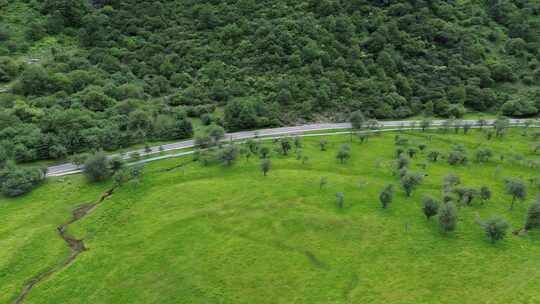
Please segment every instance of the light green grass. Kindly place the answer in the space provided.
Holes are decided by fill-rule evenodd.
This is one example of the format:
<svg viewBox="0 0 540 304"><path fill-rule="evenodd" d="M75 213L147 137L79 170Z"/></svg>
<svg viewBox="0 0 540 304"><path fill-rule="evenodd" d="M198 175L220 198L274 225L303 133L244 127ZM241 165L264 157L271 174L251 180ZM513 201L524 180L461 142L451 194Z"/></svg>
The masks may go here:
<svg viewBox="0 0 540 304"><path fill-rule="evenodd" d="M521 237L510 235L501 243L491 244L475 221L477 213L482 218L499 214L509 221L514 229L522 227L528 203L538 192L530 188L528 201L508 212L510 197L504 193L502 179L507 176L529 178L540 173L521 164L494 161L482 166L473 162L463 167L451 167L443 161L432 165L420 154L413 162L411 169L419 172L418 163L428 163L426 180L410 199L405 196L393 174L394 132L371 137L367 144L352 143L352 159L342 166L336 161L335 154L340 145L348 141L348 136L329 136L330 147L325 153L318 150L318 138L304 138L304 154L311 158L304 166L292 156L272 156L273 167L266 178L260 172L258 159L240 160L229 168L218 165L206 167L194 162L182 170L162 171L185 160L172 159L147 165L142 182L136 187L129 185L120 189L88 216L70 227L71 234L84 239L89 250L81 254L72 265L40 284L30 294L25 303L538 303L540 299L540 233L531 233ZM81 203L92 201L110 185L86 185L78 175L63 181L53 180L29 195L19 199L0 199L0 248L8 248L0 252L0 303L11 303L29 277L68 254L67 248L56 235L55 226L69 218L70 210ZM476 201L472 207L460 207L458 230L445 236L439 230L435 219L428 223L420 211L422 197L427 194L440 197L442 178L450 172L459 175L466 186L477 187L487 184L494 192L494 198L483 206ZM539 159L530 152L531 139L521 136L519 130L512 130L505 140L486 141L479 130L467 135L428 133L403 133L414 144L427 143L429 147L445 151L454 143L463 143L472 155L477 146L490 146L498 153L520 153L531 159ZM382 210L378 202L378 193L388 183L396 184L396 197L388 210ZM335 205L335 192L345 192L346 209L338 210ZM328 186L319 191L319 179L328 177ZM432 143L427 142L427 135L433 135Z"/></svg>

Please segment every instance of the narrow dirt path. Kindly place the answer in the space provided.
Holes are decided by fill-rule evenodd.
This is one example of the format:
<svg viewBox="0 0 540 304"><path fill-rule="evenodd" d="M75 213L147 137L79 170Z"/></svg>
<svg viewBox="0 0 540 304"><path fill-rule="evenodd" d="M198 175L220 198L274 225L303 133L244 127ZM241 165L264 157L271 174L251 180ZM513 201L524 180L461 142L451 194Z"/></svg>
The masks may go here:
<svg viewBox="0 0 540 304"><path fill-rule="evenodd" d="M72 211L71 219L57 227L58 234L71 250L71 254L60 263L36 275L29 280L19 295L13 303L18 304L22 303L34 287L55 273L62 270L70 265L78 256L78 255L87 250L84 244L84 240L79 240L73 237L68 234L68 229L70 225L82 219L114 193L115 188L114 187L104 192L100 196L94 203L84 204L78 207Z"/></svg>

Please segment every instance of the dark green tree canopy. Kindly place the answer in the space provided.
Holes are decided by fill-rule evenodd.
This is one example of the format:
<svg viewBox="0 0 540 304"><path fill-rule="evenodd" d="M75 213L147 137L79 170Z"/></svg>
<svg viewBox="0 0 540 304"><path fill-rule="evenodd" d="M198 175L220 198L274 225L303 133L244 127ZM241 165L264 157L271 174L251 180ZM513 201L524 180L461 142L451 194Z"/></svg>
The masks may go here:
<svg viewBox="0 0 540 304"><path fill-rule="evenodd" d="M99 149L112 150L142 143L150 139L173 140L193 136L190 119L201 118L207 126L212 123L223 126L228 131L297 124L316 120L339 121L351 120L357 130L371 119L398 119L420 114L460 118L469 110L499 112L505 115L523 117L536 115L540 110L539 69L538 4L534 1L284 1L230 1L46 0L25 2L32 19L0 25L0 89L7 85L12 92L0 104L0 116L17 116L10 123L14 136L0 135L0 139L23 145L29 152L21 161L62 157L63 155ZM27 52L48 36L59 44L46 49L50 56L26 62L10 58L27 58L33 55ZM5 1L9 12L19 1ZM505 127L499 125L496 135L503 136ZM420 126L426 130L430 123L426 121ZM25 140L29 133L33 140Z"/></svg>

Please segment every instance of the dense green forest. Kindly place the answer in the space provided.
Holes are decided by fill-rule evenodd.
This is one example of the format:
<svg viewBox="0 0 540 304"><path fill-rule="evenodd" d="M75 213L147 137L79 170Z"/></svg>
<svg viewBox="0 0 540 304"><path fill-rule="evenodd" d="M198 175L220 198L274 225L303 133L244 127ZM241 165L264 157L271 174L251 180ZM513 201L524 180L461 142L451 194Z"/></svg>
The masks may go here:
<svg viewBox="0 0 540 304"><path fill-rule="evenodd" d="M435 1L351 0L265 0L172 0L154 1L132 0L0 0L0 91L0 162L10 159L20 162L57 158L88 150L113 150L149 140L172 140L193 136L192 118L200 118L204 124L221 124L229 131L321 120L346 120L350 111L361 110L367 116L380 119L403 118L416 115L460 117L467 111L491 112L518 117L535 116L540 110L540 0Z"/></svg>

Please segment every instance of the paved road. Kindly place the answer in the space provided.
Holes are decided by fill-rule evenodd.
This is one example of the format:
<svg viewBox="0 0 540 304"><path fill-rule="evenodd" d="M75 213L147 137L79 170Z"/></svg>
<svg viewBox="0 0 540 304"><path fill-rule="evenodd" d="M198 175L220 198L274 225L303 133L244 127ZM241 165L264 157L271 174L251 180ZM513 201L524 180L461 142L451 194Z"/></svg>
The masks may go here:
<svg viewBox="0 0 540 304"><path fill-rule="evenodd" d="M293 135L300 134L311 131L319 131L341 129L347 129L351 128L351 123L320 123L316 124L310 124L297 126L266 129L251 131L244 131L226 134L225 140L239 140L258 137L273 137L287 135ZM125 159L129 158L129 153L137 152L142 156L156 154L162 151L167 151L180 150L194 147L194 140L184 141L168 144L160 146L151 147L149 151L143 149L133 150L125 153L112 155L110 157L119 156ZM59 176L80 173L82 168L72 163L63 164L51 166L47 168L47 176ZM417 126L421 121L378 121L380 127L406 127ZM441 126L446 120L433 120L431 126ZM181 156L181 153L172 156L154 157L151 161L165 158ZM525 120L513 119L509 121L512 124L519 124ZM476 124L477 120L462 120L461 122L465 123ZM492 120L487 120L488 125L492 123ZM148 162L149 160L144 160L140 162Z"/></svg>

